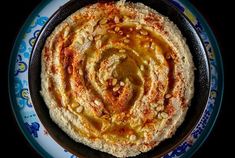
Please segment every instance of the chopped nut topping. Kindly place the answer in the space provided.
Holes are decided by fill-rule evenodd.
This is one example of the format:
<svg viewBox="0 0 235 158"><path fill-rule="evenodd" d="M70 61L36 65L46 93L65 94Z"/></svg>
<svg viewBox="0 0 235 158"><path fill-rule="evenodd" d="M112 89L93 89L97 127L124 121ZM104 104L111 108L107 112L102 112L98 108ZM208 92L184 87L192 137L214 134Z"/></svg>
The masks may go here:
<svg viewBox="0 0 235 158"><path fill-rule="evenodd" d="M120 87L119 86L115 86L113 89L114 92L118 91Z"/></svg>
<svg viewBox="0 0 235 158"><path fill-rule="evenodd" d="M155 44L153 42L150 44L150 48L154 50L155 48Z"/></svg>
<svg viewBox="0 0 235 158"><path fill-rule="evenodd" d="M145 138L146 138L148 137L148 133L146 131L143 133Z"/></svg>
<svg viewBox="0 0 235 158"><path fill-rule="evenodd" d="M168 52L166 55L166 59L170 59L171 57L171 56Z"/></svg>
<svg viewBox="0 0 235 158"><path fill-rule="evenodd" d="M136 140L137 137L135 137L137 136L132 134L130 137L131 142L132 141Z"/></svg>
<svg viewBox="0 0 235 158"><path fill-rule="evenodd" d="M163 117L164 119L168 117L168 114L165 112L161 112L162 119Z"/></svg>
<svg viewBox="0 0 235 158"><path fill-rule="evenodd" d="M141 72L142 71L144 71L144 66L142 64L140 67Z"/></svg>
<svg viewBox="0 0 235 158"><path fill-rule="evenodd" d="M118 32L120 29L120 27L115 27L114 31Z"/></svg>
<svg viewBox="0 0 235 158"><path fill-rule="evenodd" d="M98 40L96 43L96 47L99 48L100 48L102 44L101 40Z"/></svg>
<svg viewBox="0 0 235 158"><path fill-rule="evenodd" d="M129 43L131 41L128 39L124 39L124 43Z"/></svg>
<svg viewBox="0 0 235 158"><path fill-rule="evenodd" d="M145 43L144 47L146 48L150 48L150 43Z"/></svg>
<svg viewBox="0 0 235 158"><path fill-rule="evenodd" d="M116 33L112 30L107 30L108 33L114 33L112 34Z"/></svg>
<svg viewBox="0 0 235 158"><path fill-rule="evenodd" d="M123 31L119 31L117 32L121 35L123 35Z"/></svg>
<svg viewBox="0 0 235 158"><path fill-rule="evenodd" d="M131 36L128 34L125 36L129 38Z"/></svg>
<svg viewBox="0 0 235 158"><path fill-rule="evenodd" d="M83 73L82 69L79 69L79 75L83 75Z"/></svg>
<svg viewBox="0 0 235 158"><path fill-rule="evenodd" d="M107 19L102 19L102 21L101 19L99 23L102 25L107 23Z"/></svg>
<svg viewBox="0 0 235 158"><path fill-rule="evenodd" d="M150 103L150 105L152 108L156 108L157 106L157 104L155 103Z"/></svg>
<svg viewBox="0 0 235 158"><path fill-rule="evenodd" d="M147 62L149 61L145 60L142 62L147 65L149 63Z"/></svg>
<svg viewBox="0 0 235 158"><path fill-rule="evenodd" d="M127 51L123 49L122 49L118 51L121 53L123 53Z"/></svg>
<svg viewBox="0 0 235 158"><path fill-rule="evenodd" d="M78 103L72 103L71 106L73 108L80 106Z"/></svg>
<svg viewBox="0 0 235 158"><path fill-rule="evenodd" d="M91 35L89 35L88 38L91 42L93 40L93 36Z"/></svg>
<svg viewBox="0 0 235 158"><path fill-rule="evenodd" d="M164 105L159 105L156 107L156 111L159 111L157 112L162 111L164 110Z"/></svg>
<svg viewBox="0 0 235 158"><path fill-rule="evenodd" d="M161 113L158 113L157 117L158 119L162 119Z"/></svg>
<svg viewBox="0 0 235 158"><path fill-rule="evenodd" d="M68 73L68 74L72 74L72 72L73 68L70 64L67 69Z"/></svg>
<svg viewBox="0 0 235 158"><path fill-rule="evenodd" d="M117 23L121 22L120 21L118 16L115 16L114 18L114 22Z"/></svg>
<svg viewBox="0 0 235 158"><path fill-rule="evenodd" d="M146 30L142 30L141 29L140 34L144 35L148 35L148 32Z"/></svg>
<svg viewBox="0 0 235 158"><path fill-rule="evenodd" d="M121 81L120 84L120 86L124 86L125 84L125 83Z"/></svg>
<svg viewBox="0 0 235 158"><path fill-rule="evenodd" d="M112 85L115 86L117 83L117 79L115 77L112 81Z"/></svg>
<svg viewBox="0 0 235 158"><path fill-rule="evenodd" d="M66 27L64 31L64 37L68 36L70 31L68 27Z"/></svg>
<svg viewBox="0 0 235 158"><path fill-rule="evenodd" d="M129 28L130 31L133 31L133 28Z"/></svg>
<svg viewBox="0 0 235 158"><path fill-rule="evenodd" d="M101 102L99 100L95 100L94 103L99 106L100 104L101 106Z"/></svg>
<svg viewBox="0 0 235 158"><path fill-rule="evenodd" d="M78 106L76 109L77 114L78 113L81 113L83 110L83 106Z"/></svg>
<svg viewBox="0 0 235 158"><path fill-rule="evenodd" d="M171 97L171 94L166 94L165 97L167 99Z"/></svg>

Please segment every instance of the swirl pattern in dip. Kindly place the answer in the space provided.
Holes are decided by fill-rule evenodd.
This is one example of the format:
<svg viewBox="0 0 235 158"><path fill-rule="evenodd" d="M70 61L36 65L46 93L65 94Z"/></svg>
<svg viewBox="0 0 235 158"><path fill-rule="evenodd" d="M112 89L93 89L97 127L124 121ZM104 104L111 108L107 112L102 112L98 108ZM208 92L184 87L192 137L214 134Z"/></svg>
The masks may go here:
<svg viewBox="0 0 235 158"><path fill-rule="evenodd" d="M115 3L99 3L85 7L74 13L56 27L52 34L48 38L42 52L41 93L50 111L50 115L54 122L58 124L68 135L76 141L87 145L95 149L109 153L118 157L134 156L148 151L159 144L163 140L172 136L177 128L183 121L192 97L194 89L194 68L191 54L178 28L166 17L140 3L125 3L122 1Z"/></svg>

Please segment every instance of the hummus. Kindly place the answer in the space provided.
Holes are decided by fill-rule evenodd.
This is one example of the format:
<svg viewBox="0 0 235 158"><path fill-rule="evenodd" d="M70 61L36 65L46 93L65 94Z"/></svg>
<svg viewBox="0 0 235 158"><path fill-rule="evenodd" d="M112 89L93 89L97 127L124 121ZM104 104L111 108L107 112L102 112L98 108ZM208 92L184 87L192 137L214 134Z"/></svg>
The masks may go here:
<svg viewBox="0 0 235 158"><path fill-rule="evenodd" d="M188 47L177 26L166 17L152 9L140 3L126 3L121 1L109 3L97 3L83 8L77 11L60 23L47 39L42 52L41 93L48 108L52 119L61 129L77 142L82 143L92 148L120 157L136 156L142 152L146 152L158 145L162 141L172 136L175 132L177 128L183 121L193 95L194 89L194 66L191 54Z"/></svg>

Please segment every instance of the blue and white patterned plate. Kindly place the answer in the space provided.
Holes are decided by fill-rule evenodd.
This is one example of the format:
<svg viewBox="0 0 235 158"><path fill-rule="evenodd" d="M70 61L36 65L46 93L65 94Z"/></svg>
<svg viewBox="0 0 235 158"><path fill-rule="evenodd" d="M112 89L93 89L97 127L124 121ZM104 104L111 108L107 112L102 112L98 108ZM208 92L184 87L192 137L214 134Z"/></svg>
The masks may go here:
<svg viewBox="0 0 235 158"><path fill-rule="evenodd" d="M12 108L19 126L24 135L37 152L38 151L43 157L70 158L74 158L76 157L61 146L48 134L45 128L39 119L32 104L28 84L28 74L29 60L34 43L40 31L47 21L58 8L70 0L45 0L36 8L28 19L27 19L18 36L12 51L9 69L9 85L11 104ZM206 22L197 10L186 0L168 0L174 5L184 14L186 15L195 27L199 34L206 48L209 58L211 73L211 87L208 102L200 120L189 136L176 148L169 152L164 158L189 157L201 146L209 134L214 124L220 109L223 92L223 67L219 48L215 38L211 30Z"/></svg>

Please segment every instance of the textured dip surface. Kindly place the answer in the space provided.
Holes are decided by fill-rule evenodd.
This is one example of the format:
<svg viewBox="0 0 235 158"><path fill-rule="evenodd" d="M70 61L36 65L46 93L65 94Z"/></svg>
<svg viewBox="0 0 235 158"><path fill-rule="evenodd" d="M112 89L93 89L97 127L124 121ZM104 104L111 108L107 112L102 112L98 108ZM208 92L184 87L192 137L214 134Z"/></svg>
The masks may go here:
<svg viewBox="0 0 235 158"><path fill-rule="evenodd" d="M73 139L90 147L120 157L136 156L142 152L146 152L158 145L161 141L172 136L175 132L177 128L183 121L193 95L194 89L194 66L191 54L188 47L177 26L166 17L140 3L127 3L120 1L109 3L98 3L82 8L71 15L58 25L52 33L47 39L42 52L41 93L48 108L52 119L57 125Z"/></svg>

